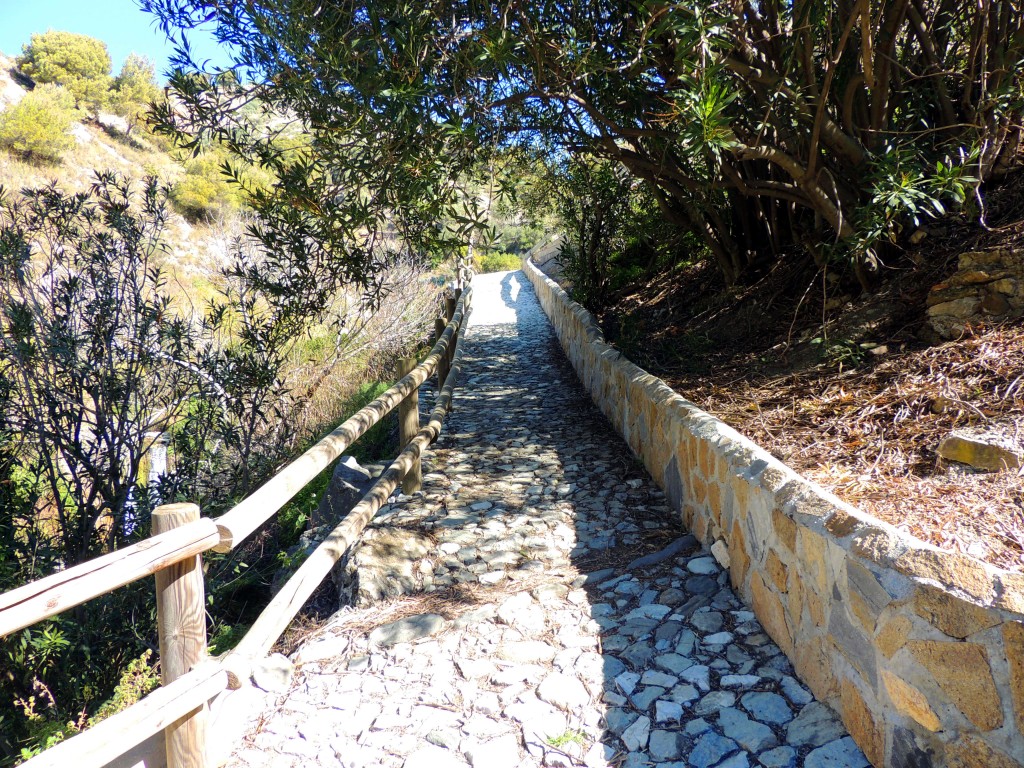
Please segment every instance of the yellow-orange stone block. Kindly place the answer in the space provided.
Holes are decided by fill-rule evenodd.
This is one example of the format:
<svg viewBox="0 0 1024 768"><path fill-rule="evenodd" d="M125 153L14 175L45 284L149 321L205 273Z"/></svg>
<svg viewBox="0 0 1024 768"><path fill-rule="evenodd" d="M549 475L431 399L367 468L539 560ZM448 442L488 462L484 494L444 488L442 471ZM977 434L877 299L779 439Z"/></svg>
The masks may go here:
<svg viewBox="0 0 1024 768"><path fill-rule="evenodd" d="M900 712L914 720L929 731L935 732L939 730L941 726L939 719L928 703L927 699L923 693L891 672L883 669L882 674L884 684L890 698L895 706Z"/></svg>
<svg viewBox="0 0 1024 768"><path fill-rule="evenodd" d="M971 643L955 642L911 641L907 645L916 660L929 671L942 690L965 716L980 730L987 731L999 727L1003 721L1000 700L983 646Z"/></svg>
<svg viewBox="0 0 1024 768"><path fill-rule="evenodd" d="M989 601L993 593L993 583L983 564L966 556L951 552L917 549L913 549L900 556L894 563L897 570L912 576L923 577L947 585L954 585L984 601Z"/></svg>
<svg viewBox="0 0 1024 768"><path fill-rule="evenodd" d="M742 528L739 521L734 521L727 543L730 562L730 579L734 588L739 589L744 582L749 565L749 557L746 550L746 543Z"/></svg>
<svg viewBox="0 0 1024 768"><path fill-rule="evenodd" d="M827 583L827 573L825 561L825 550L826 544L824 538L806 528L799 528L797 539L798 555L803 562L805 573L813 579L812 587L816 590L818 594L824 596L828 594Z"/></svg>
<svg viewBox="0 0 1024 768"><path fill-rule="evenodd" d="M707 530L707 521L705 515L700 511L695 511L693 517L691 529L694 535L698 540L704 542Z"/></svg>
<svg viewBox="0 0 1024 768"><path fill-rule="evenodd" d="M798 642L802 635L803 613L804 604L803 595L803 586L798 571L794 570L789 578L787 596L787 604L791 619L794 636Z"/></svg>
<svg viewBox="0 0 1024 768"><path fill-rule="evenodd" d="M766 569L769 576L776 587L781 592L787 592L787 567L781 561L773 549L769 551L766 561Z"/></svg>
<svg viewBox="0 0 1024 768"><path fill-rule="evenodd" d="M820 627L825 627L825 616L824 603L821 597L812 589L804 588L804 600L811 618L815 626Z"/></svg>
<svg viewBox="0 0 1024 768"><path fill-rule="evenodd" d="M794 521L778 509L772 511L773 526L777 535L782 542L792 553L796 554L796 548L797 526Z"/></svg>
<svg viewBox="0 0 1024 768"><path fill-rule="evenodd" d="M977 632L999 624L1001 618L993 612L967 602L950 594L944 590L926 585L918 587L914 602L914 609L916 613L927 620L948 636L963 639Z"/></svg>
<svg viewBox="0 0 1024 768"><path fill-rule="evenodd" d="M784 609L779 597L766 586L759 572L754 572L751 578L752 608L767 632L788 657L793 655L793 640L790 629L787 623Z"/></svg>
<svg viewBox="0 0 1024 768"><path fill-rule="evenodd" d="M1013 699L1015 719L1018 730L1024 733L1024 624L1017 622L1006 622L1003 627L1003 636L1007 660L1008 659L1010 688L1013 694Z"/></svg>
<svg viewBox="0 0 1024 768"><path fill-rule="evenodd" d="M869 634L875 632L875 619L869 607L866 602L855 590L851 589L849 593L850 605L852 611L861 625Z"/></svg>
<svg viewBox="0 0 1024 768"><path fill-rule="evenodd" d="M733 512L734 515L742 515L747 513L749 507L750 485L748 480L739 476L734 476L731 481L731 485L734 499ZM725 465L724 459L722 464Z"/></svg>
<svg viewBox="0 0 1024 768"><path fill-rule="evenodd" d="M694 473L690 484L694 501L698 504L703 505L706 499L706 482L696 473Z"/></svg>
<svg viewBox="0 0 1024 768"><path fill-rule="evenodd" d="M812 588L808 590L798 568L790 570L789 579L789 602L791 613L794 618L794 627L798 629L802 616L803 609L805 606L809 617L814 627L824 627L825 623L824 603Z"/></svg>
<svg viewBox="0 0 1024 768"><path fill-rule="evenodd" d="M887 658L891 657L906 644L912 625L908 617L897 615L888 621L876 635L876 645Z"/></svg>
<svg viewBox="0 0 1024 768"><path fill-rule="evenodd" d="M856 743L860 746L868 760L875 766L882 766L884 757L884 731L879 728L870 710L854 683L847 678L842 681L840 696L843 722Z"/></svg>
<svg viewBox="0 0 1024 768"><path fill-rule="evenodd" d="M800 679L805 682L817 698L824 701L829 699L836 693L836 682L832 666L831 645L824 636L816 635L797 644L795 650L794 665Z"/></svg>
<svg viewBox="0 0 1024 768"><path fill-rule="evenodd" d="M946 762L947 768L1023 768L1024 764L995 749L976 737L965 735L957 742L948 746L946 750Z"/></svg>
<svg viewBox="0 0 1024 768"><path fill-rule="evenodd" d="M722 504L721 503L721 490L719 485L713 481L709 481L707 488L707 501L710 511L712 520L721 525Z"/></svg>
<svg viewBox="0 0 1024 768"><path fill-rule="evenodd" d="M999 595L994 603L995 606L1011 612L1024 614L1024 574L1004 573L997 578L1000 584Z"/></svg>
<svg viewBox="0 0 1024 768"><path fill-rule="evenodd" d="M841 539L852 534L863 522L844 510L840 509L833 515L828 520L825 524L825 528L836 538Z"/></svg>

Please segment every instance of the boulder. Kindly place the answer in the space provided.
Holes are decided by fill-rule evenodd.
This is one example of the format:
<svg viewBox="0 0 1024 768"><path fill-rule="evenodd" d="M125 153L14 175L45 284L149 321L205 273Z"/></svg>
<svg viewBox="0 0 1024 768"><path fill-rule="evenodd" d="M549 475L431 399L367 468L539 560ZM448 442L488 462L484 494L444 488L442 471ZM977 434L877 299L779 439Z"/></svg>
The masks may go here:
<svg viewBox="0 0 1024 768"><path fill-rule="evenodd" d="M398 526L371 525L364 532L358 544L334 568L333 577L341 605L368 605L383 599L416 593L422 590L424 574L434 572L432 567L423 568L424 561L428 561L436 546L433 539L421 533Z"/></svg>
<svg viewBox="0 0 1024 768"><path fill-rule="evenodd" d="M343 456L336 466L327 489L309 523L310 530L327 524L332 528L349 512L368 490L375 479L370 469L362 467L353 456Z"/></svg>
<svg viewBox="0 0 1024 768"><path fill-rule="evenodd" d="M301 562L305 560L359 501L385 469L384 465L368 464L363 468L353 456L342 456L336 466L327 489L307 524L306 529L301 535L297 544L287 549L288 563L277 570L272 580L272 591L276 592L291 576Z"/></svg>
<svg viewBox="0 0 1024 768"><path fill-rule="evenodd" d="M938 455L944 459L961 463L986 471L1000 471L1016 469L1024 465L1024 444L1015 436L1018 430L1013 426L1003 428L989 426L985 428L972 428L955 430L943 439L938 446Z"/></svg>

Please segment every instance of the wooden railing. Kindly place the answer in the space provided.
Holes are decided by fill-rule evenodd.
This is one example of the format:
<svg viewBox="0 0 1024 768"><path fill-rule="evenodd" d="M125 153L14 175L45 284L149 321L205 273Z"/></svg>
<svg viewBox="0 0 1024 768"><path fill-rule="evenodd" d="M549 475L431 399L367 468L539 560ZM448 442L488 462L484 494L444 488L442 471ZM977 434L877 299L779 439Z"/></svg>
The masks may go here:
<svg viewBox="0 0 1024 768"><path fill-rule="evenodd" d="M468 288L446 301L445 317L435 322L437 341L423 362L403 361L399 379L390 389L343 423L236 506L217 519L202 518L196 504L163 505L153 512L153 533L148 539L0 595L0 636L12 633L139 579L155 574L162 686L132 706L23 763L27 768L60 767L88 768L111 764L132 765L135 759L123 756L162 731L168 768L207 768L211 765L208 733L209 703L218 694L246 686L255 664L267 654L305 602L351 546L401 482L406 493L416 492L421 481L420 455L439 434L445 414L451 407L462 359L458 345L470 308L472 289ZM204 551L227 552L242 543L371 427L398 406L401 453L348 515L332 530L277 593L234 649L216 660L207 656L204 585L200 557ZM436 372L439 380L436 403L424 427L420 425L417 395L420 386ZM146 768L154 768L153 755L144 755Z"/></svg>

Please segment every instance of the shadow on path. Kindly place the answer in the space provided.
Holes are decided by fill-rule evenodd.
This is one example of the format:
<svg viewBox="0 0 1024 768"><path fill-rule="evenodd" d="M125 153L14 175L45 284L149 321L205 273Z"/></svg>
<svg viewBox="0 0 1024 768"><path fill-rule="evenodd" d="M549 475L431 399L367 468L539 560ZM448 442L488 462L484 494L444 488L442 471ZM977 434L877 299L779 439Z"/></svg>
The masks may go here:
<svg viewBox="0 0 1024 768"><path fill-rule="evenodd" d="M235 760L235 765L377 765L413 768L546 766L716 768L862 768L868 764L833 714L794 678L790 663L728 586L727 573L684 532L661 492L582 391L524 274L479 275L459 397L443 434L427 461L423 493L397 499L380 513L356 561L384 590L406 579L420 594L340 612L320 636L297 653L310 659Z"/></svg>

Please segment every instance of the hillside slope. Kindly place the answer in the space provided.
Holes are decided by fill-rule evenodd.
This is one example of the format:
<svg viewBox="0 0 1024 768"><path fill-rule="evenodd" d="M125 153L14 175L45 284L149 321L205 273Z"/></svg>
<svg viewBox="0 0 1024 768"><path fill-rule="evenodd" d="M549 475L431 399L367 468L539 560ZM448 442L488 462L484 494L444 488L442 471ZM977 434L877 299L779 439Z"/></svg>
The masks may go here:
<svg viewBox="0 0 1024 768"><path fill-rule="evenodd" d="M133 179L154 175L165 185L173 185L183 174L182 164L142 130L136 130L129 138L126 134L127 125L123 119L111 114L101 114L99 122L77 122L71 130L76 144L59 165L32 164L0 149L0 185L10 192L27 187L38 187L54 182L66 190L77 191L87 189L98 171L114 171ZM170 214L166 229L166 250L162 260L168 279L169 292L185 306L198 304L211 293L211 287L218 279L218 268L223 265L231 235L241 228L237 215L215 222L191 223L169 205ZM13 58L0 53L0 112L18 103L26 93L26 85L17 72Z"/></svg>

